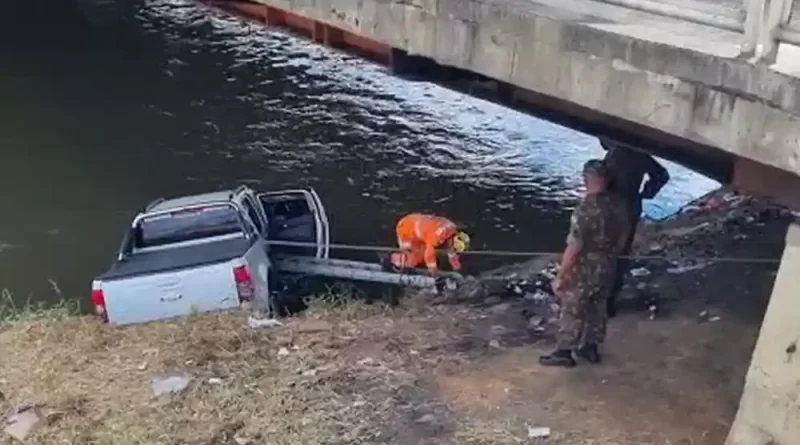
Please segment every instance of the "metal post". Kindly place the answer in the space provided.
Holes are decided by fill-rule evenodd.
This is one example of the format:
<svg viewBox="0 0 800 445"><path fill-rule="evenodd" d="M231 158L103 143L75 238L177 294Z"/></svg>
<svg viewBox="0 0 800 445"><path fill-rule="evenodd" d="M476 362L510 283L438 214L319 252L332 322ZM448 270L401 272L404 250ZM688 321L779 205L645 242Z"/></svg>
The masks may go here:
<svg viewBox="0 0 800 445"><path fill-rule="evenodd" d="M744 35L738 57L744 59L752 59L756 54L759 37L760 26L763 20L765 5L766 0L745 0L745 10Z"/></svg>
<svg viewBox="0 0 800 445"><path fill-rule="evenodd" d="M784 26L787 25L791 16L793 0L769 0L769 4L763 21L762 21L759 38L760 52L756 57L755 63L772 64L776 62L780 43L780 34Z"/></svg>

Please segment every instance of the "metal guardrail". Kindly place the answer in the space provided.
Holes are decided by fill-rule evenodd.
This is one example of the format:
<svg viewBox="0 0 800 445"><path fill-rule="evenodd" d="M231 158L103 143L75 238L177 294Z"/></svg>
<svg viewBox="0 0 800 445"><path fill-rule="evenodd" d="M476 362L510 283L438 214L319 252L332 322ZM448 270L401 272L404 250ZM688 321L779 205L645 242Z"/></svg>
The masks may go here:
<svg viewBox="0 0 800 445"><path fill-rule="evenodd" d="M791 22L794 0L743 0L738 12L721 9L717 12L712 13L652 0L598 0L599 2L655 14L730 31L742 33L743 37L740 47L739 58L748 59L754 63L770 64L775 63L780 43L800 45L800 24ZM798 9L800 9L800 0L798 0Z"/></svg>

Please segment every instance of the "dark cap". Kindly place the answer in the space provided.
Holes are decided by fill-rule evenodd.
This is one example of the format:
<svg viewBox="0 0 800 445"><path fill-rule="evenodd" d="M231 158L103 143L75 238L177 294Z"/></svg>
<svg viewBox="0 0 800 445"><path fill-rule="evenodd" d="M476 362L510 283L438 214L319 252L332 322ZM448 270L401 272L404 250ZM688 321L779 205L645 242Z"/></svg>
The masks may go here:
<svg viewBox="0 0 800 445"><path fill-rule="evenodd" d="M608 170L606 165L604 161L599 159L591 159L584 164L583 169L583 174L593 174L603 178L608 178Z"/></svg>

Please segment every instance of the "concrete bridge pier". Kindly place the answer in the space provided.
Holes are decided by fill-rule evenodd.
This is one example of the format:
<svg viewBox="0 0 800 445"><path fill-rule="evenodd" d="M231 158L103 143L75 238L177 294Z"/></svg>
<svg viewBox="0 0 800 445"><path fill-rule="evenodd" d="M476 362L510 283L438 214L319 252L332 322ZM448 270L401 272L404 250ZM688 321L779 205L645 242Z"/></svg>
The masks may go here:
<svg viewBox="0 0 800 445"><path fill-rule="evenodd" d="M786 237L786 245L768 306L753 355L737 414L725 445L800 445L800 349L800 266L800 225L796 222L790 225Z"/></svg>

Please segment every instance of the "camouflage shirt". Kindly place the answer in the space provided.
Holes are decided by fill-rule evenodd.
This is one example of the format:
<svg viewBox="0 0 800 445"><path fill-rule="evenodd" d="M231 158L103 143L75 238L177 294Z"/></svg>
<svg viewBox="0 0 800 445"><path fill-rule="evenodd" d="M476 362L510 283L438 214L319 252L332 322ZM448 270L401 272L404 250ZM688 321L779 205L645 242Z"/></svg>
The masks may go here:
<svg viewBox="0 0 800 445"><path fill-rule="evenodd" d="M613 277L616 266L616 257L620 252L622 238L629 223L629 210L624 200L616 194L608 192L587 195L573 212L567 242L580 247L580 252L568 281L577 286L601 286Z"/></svg>

